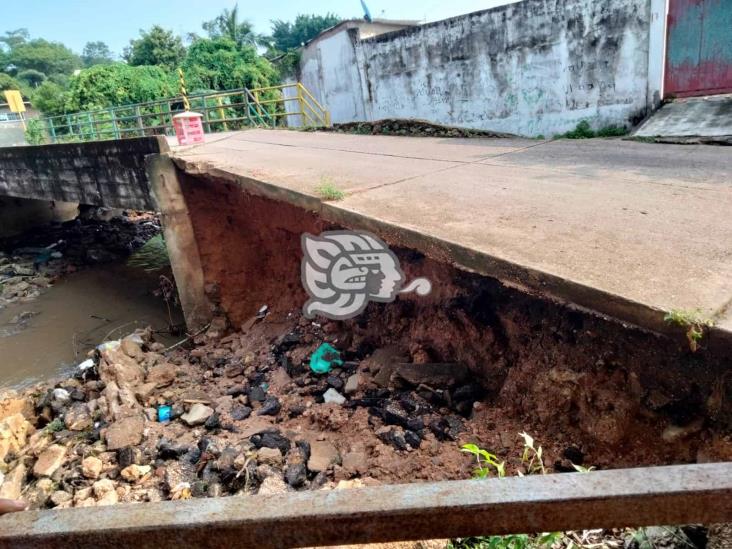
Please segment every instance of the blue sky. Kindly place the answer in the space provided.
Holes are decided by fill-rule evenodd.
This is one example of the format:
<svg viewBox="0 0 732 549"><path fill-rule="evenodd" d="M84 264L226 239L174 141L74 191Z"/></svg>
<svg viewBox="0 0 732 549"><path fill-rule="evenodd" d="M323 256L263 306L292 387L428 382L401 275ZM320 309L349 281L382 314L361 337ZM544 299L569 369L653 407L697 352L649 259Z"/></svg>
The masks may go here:
<svg viewBox="0 0 732 549"><path fill-rule="evenodd" d="M87 41L104 40L115 53L119 54L132 37L137 36L140 29L159 24L181 35L191 32L201 33L201 22L212 19L225 8L233 7L235 0L100 0L4 0L0 15L0 33L19 28L27 28L32 36L62 42L79 53ZM258 33L268 33L271 19L291 20L299 13L321 13L332 12L344 18L362 16L360 0L317 0L303 1L239 0L240 15L253 22ZM373 17L432 21L503 4L508 0L366 0Z"/></svg>

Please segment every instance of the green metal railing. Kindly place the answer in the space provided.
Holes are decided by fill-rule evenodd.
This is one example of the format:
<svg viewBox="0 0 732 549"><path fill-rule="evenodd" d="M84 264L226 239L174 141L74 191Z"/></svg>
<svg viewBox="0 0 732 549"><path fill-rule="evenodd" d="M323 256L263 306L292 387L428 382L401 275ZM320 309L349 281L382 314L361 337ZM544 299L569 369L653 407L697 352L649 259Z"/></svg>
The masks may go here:
<svg viewBox="0 0 732 549"><path fill-rule="evenodd" d="M236 130L248 127L301 127L330 126L330 114L300 82L253 89L243 88L188 96L192 111L202 114L204 129L207 133ZM38 119L51 143L87 141L156 135L174 135L173 116L184 111L182 95L155 101L115 107L106 109L53 116Z"/></svg>

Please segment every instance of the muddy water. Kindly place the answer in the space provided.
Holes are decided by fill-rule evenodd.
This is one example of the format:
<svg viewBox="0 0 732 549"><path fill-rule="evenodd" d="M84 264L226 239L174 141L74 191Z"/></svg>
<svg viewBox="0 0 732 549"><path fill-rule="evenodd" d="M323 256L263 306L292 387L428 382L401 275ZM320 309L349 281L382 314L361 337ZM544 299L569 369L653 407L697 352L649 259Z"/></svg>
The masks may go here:
<svg viewBox="0 0 732 549"><path fill-rule="evenodd" d="M139 327L151 326L155 331L168 331L168 312L163 300L151 295L158 283L158 276L121 265L89 268L73 274L58 282L37 299L27 303L14 303L0 310L0 387L22 387L41 380L53 379L73 368L86 357L87 352L102 341L126 335ZM172 343L181 338L159 333L155 338L164 344ZM13 323L23 313L34 313L28 320ZM174 323L182 323L179 311L172 311Z"/></svg>

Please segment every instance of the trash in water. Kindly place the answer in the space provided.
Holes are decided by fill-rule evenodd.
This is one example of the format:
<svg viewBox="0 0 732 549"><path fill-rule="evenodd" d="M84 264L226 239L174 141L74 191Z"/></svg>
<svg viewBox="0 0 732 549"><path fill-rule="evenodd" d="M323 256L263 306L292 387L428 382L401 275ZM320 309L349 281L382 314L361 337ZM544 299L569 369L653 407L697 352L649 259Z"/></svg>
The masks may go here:
<svg viewBox="0 0 732 549"><path fill-rule="evenodd" d="M96 347L99 352L110 351L118 350L121 344L120 340L114 340L112 341L108 341L101 344Z"/></svg>
<svg viewBox="0 0 732 549"><path fill-rule="evenodd" d="M340 357L340 352L329 344L327 343L322 343L310 358L310 367L313 372L321 374L330 372L334 364L335 365L341 366L344 362Z"/></svg>
<svg viewBox="0 0 732 549"><path fill-rule="evenodd" d="M83 371L91 368L95 366L95 364L94 360L90 358L85 360L81 363L78 365L78 369Z"/></svg>
<svg viewBox="0 0 732 549"><path fill-rule="evenodd" d="M168 405L162 405L158 407L158 422L166 422L171 420L172 410L172 406Z"/></svg>

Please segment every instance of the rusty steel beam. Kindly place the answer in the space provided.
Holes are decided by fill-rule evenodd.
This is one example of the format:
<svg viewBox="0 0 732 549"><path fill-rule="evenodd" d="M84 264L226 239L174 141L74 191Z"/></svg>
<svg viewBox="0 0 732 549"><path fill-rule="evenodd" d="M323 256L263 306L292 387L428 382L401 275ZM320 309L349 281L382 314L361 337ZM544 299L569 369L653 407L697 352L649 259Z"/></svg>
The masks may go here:
<svg viewBox="0 0 732 549"><path fill-rule="evenodd" d="M96 548L130 546L137 548L245 547L274 548L458 537L481 535L676 524L732 522L732 463L722 463L629 469L497 479L392 485L347 490L300 492L271 496L249 496L58 510L29 511L0 517L0 547L29 548Z"/></svg>

